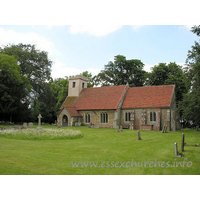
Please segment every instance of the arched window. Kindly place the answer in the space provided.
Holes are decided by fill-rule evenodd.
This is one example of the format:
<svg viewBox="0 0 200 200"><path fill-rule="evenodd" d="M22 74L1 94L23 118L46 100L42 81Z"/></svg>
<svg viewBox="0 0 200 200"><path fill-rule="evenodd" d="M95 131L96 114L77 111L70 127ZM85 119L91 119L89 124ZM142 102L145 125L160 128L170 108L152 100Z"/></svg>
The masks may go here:
<svg viewBox="0 0 200 200"><path fill-rule="evenodd" d="M108 123L108 114L106 113L101 113L101 123Z"/></svg>
<svg viewBox="0 0 200 200"><path fill-rule="evenodd" d="M126 112L125 115L125 121L127 122L131 121L130 120L131 113L130 112Z"/></svg>
<svg viewBox="0 0 200 200"><path fill-rule="evenodd" d="M150 121L156 121L156 112L150 112Z"/></svg>
<svg viewBox="0 0 200 200"><path fill-rule="evenodd" d="M150 121L153 121L153 116L151 111L150 114Z"/></svg>
<svg viewBox="0 0 200 200"><path fill-rule="evenodd" d="M156 112L154 112L154 121L156 121Z"/></svg>
<svg viewBox="0 0 200 200"><path fill-rule="evenodd" d="M85 116L85 123L90 123L90 114L86 113Z"/></svg>

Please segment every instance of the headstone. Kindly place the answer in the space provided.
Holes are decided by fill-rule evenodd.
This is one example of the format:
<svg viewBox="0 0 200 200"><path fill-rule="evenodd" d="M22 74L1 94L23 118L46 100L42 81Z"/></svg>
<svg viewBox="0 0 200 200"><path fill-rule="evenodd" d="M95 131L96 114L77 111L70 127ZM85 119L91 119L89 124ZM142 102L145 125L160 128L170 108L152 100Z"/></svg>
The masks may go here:
<svg viewBox="0 0 200 200"><path fill-rule="evenodd" d="M76 123L75 121L75 127L79 126L78 125L77 121Z"/></svg>
<svg viewBox="0 0 200 200"><path fill-rule="evenodd" d="M27 127L27 123L23 123L23 128L26 129Z"/></svg>
<svg viewBox="0 0 200 200"><path fill-rule="evenodd" d="M199 127L199 125L196 126L196 131L198 131Z"/></svg>
<svg viewBox="0 0 200 200"><path fill-rule="evenodd" d="M33 123L31 121L28 125L28 128L33 128Z"/></svg>
<svg viewBox="0 0 200 200"><path fill-rule="evenodd" d="M175 145L175 157L181 157L181 155L179 155L178 151L178 147L177 143L173 144Z"/></svg>
<svg viewBox="0 0 200 200"><path fill-rule="evenodd" d="M58 122L57 125L59 129L61 126L61 122Z"/></svg>
<svg viewBox="0 0 200 200"><path fill-rule="evenodd" d="M183 132L182 134L182 140L181 149L182 153L184 150L184 143L185 137Z"/></svg>
<svg viewBox="0 0 200 200"><path fill-rule="evenodd" d="M76 123L79 125L77 126L81 126L81 122Z"/></svg>
<svg viewBox="0 0 200 200"><path fill-rule="evenodd" d="M138 141L139 140L141 140L140 133L139 129L137 132Z"/></svg>
<svg viewBox="0 0 200 200"><path fill-rule="evenodd" d="M117 126L117 132L119 132L119 126Z"/></svg>
<svg viewBox="0 0 200 200"><path fill-rule="evenodd" d="M121 124L120 129L121 133L123 131L122 126Z"/></svg>
<svg viewBox="0 0 200 200"><path fill-rule="evenodd" d="M164 127L163 125L162 132L160 133L164 133Z"/></svg>
<svg viewBox="0 0 200 200"><path fill-rule="evenodd" d="M41 123L41 119L42 117L40 113L38 116L38 125L37 130L41 131L42 130Z"/></svg>

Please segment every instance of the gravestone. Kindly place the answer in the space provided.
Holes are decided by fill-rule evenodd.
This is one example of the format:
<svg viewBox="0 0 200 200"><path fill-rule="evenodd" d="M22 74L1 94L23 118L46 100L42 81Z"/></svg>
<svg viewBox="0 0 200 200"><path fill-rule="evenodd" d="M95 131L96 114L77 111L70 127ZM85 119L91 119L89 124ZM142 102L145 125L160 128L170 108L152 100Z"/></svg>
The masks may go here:
<svg viewBox="0 0 200 200"><path fill-rule="evenodd" d="M77 126L81 126L81 122L76 123L79 125Z"/></svg>
<svg viewBox="0 0 200 200"><path fill-rule="evenodd" d="M40 113L38 116L38 125L37 130L41 131L42 130L41 123L41 119L42 117Z"/></svg>
<svg viewBox="0 0 200 200"><path fill-rule="evenodd" d="M26 129L27 127L27 123L23 123L23 128Z"/></svg>
<svg viewBox="0 0 200 200"><path fill-rule="evenodd" d="M61 122L58 122L57 125L59 129L61 126Z"/></svg>
<svg viewBox="0 0 200 200"><path fill-rule="evenodd" d="M75 121L75 127L79 126L78 125L77 121L76 123Z"/></svg>
<svg viewBox="0 0 200 200"><path fill-rule="evenodd" d="M181 155L179 155L178 151L178 147L177 143L173 144L175 145L175 157L181 157Z"/></svg>
<svg viewBox="0 0 200 200"><path fill-rule="evenodd" d="M123 131L122 126L121 124L120 129L121 133Z"/></svg>
<svg viewBox="0 0 200 200"><path fill-rule="evenodd" d="M199 125L196 126L196 131L198 131L199 127Z"/></svg>
<svg viewBox="0 0 200 200"><path fill-rule="evenodd" d="M141 140L140 133L139 129L137 132L137 136L138 140Z"/></svg>
<svg viewBox="0 0 200 200"><path fill-rule="evenodd" d="M163 125L162 132L160 133L164 133L164 127Z"/></svg>
<svg viewBox="0 0 200 200"><path fill-rule="evenodd" d="M182 134L182 140L181 149L182 153L184 150L184 143L185 137L183 132Z"/></svg>
<svg viewBox="0 0 200 200"><path fill-rule="evenodd" d="M117 132L119 132L119 126L117 126Z"/></svg>
<svg viewBox="0 0 200 200"><path fill-rule="evenodd" d="M28 125L28 128L33 128L33 123L31 121Z"/></svg>

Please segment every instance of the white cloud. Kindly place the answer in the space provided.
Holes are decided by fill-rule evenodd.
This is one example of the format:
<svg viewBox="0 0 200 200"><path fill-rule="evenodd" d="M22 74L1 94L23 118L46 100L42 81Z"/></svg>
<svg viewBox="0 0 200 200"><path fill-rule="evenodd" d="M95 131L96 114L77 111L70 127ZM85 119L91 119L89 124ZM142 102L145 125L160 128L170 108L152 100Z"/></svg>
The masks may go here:
<svg viewBox="0 0 200 200"><path fill-rule="evenodd" d="M50 54L54 54L54 53L58 55L60 53L55 49L54 44L51 40L50 40L33 32L27 33L21 33L11 30L7 30L7 31L2 28L0 28L0 45L15 44L19 44L19 43L36 45L36 48L41 50L46 51Z"/></svg>
<svg viewBox="0 0 200 200"><path fill-rule="evenodd" d="M134 32L135 31L136 31L140 29L140 28L144 26L145 25L133 25L131 26Z"/></svg>
<svg viewBox="0 0 200 200"><path fill-rule="evenodd" d="M64 63L57 60L55 60L53 64L51 70L52 68L52 70L51 74L52 78L56 79L54 78L64 78L66 76L78 75L79 74L83 71L75 68L67 67L68 66Z"/></svg>
<svg viewBox="0 0 200 200"><path fill-rule="evenodd" d="M57 60L55 61L54 62L52 68L51 68L52 70L51 74L53 79L58 78L64 78L66 76L70 76L77 75L83 72L84 71L89 71L87 72L92 73L93 76L97 75L100 71L102 69L95 68L81 69L74 68L70 67L67 67L66 63L61 62Z"/></svg>
<svg viewBox="0 0 200 200"><path fill-rule="evenodd" d="M71 25L70 28L70 32L73 34L77 34L77 33L93 35L98 37L99 36L104 36L109 34L118 30L123 26L119 25Z"/></svg>

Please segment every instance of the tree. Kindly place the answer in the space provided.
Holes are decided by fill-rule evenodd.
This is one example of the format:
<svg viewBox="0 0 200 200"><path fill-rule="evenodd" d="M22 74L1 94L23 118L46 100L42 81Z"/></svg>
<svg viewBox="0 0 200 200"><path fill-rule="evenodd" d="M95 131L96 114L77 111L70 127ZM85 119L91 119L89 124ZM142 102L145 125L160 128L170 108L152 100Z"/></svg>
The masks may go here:
<svg viewBox="0 0 200 200"><path fill-rule="evenodd" d="M17 112L18 109L23 107L27 107L26 103L26 97L27 95L30 91L31 87L28 78L24 76L21 76L20 73L21 69L19 65L17 65L17 61L15 57L13 56L6 55L2 54L0 54L0 113L1 119L6 120L8 120L8 116L10 116L10 122L12 119L12 115Z"/></svg>
<svg viewBox="0 0 200 200"><path fill-rule="evenodd" d="M2 49L0 49L0 53L6 54L9 55L14 55L17 60L17 62L21 69L20 70L20 74L28 78L32 87L32 91L29 96L29 100L33 99L33 100L37 99L38 95L42 92L43 84L51 80L51 69L52 63L53 62L48 59L48 53L43 51L37 50L34 45L26 44L20 44L16 45L8 45L6 46Z"/></svg>
<svg viewBox="0 0 200 200"><path fill-rule="evenodd" d="M186 77L188 81L187 82L187 86L189 90L189 92L188 93L184 95L183 101L181 102L179 106L179 110L182 111L183 115L183 119L187 121L191 121L195 124L196 124L200 125L200 111L199 113L200 107L200 45L199 43L195 41L195 45L191 47L193 48L192 49L188 51L187 60L186 59L187 66L185 70ZM191 31L199 36L200 36L200 26L194 26Z"/></svg>
<svg viewBox="0 0 200 200"><path fill-rule="evenodd" d="M88 89L89 87L93 87L94 86L92 74L87 71L85 71L80 74L81 75L87 78L88 80L87 85Z"/></svg>
<svg viewBox="0 0 200 200"><path fill-rule="evenodd" d="M148 74L148 79L146 83L146 84L151 86L154 85L168 85L175 84L175 89L177 104L183 99L183 94L187 92L186 81L184 73L181 66L177 65L174 61L172 64L172 62L167 65L166 63L160 63L152 68L152 72Z"/></svg>
<svg viewBox="0 0 200 200"><path fill-rule="evenodd" d="M145 72L143 69L144 65L140 60L134 59L130 60L126 60L126 57L122 55L118 55L114 57L114 62L110 61L98 75L94 77L94 84L103 86L110 85L126 85L127 83L131 86L143 86L144 82L144 76Z"/></svg>

